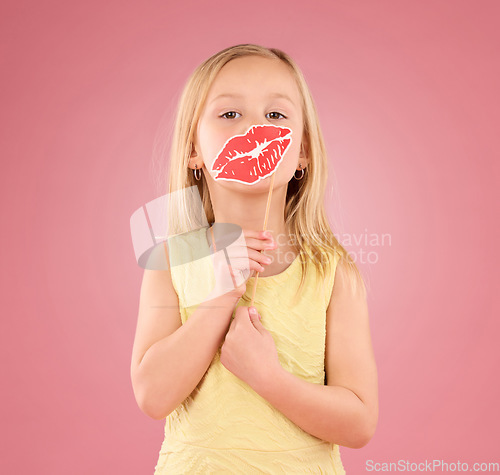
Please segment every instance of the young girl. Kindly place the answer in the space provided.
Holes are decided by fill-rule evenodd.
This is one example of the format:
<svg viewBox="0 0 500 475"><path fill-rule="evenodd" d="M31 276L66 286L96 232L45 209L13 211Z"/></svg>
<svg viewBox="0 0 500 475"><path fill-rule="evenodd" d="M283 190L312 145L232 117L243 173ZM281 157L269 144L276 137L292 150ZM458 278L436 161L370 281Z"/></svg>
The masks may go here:
<svg viewBox="0 0 500 475"><path fill-rule="evenodd" d="M329 226L323 204L327 175L327 157L314 104L303 75L290 57L280 50L246 44L230 47L212 56L196 69L186 85L180 101L171 151L169 192L197 186L209 226L190 232L187 249L196 254L215 251L214 229L224 223L232 223L242 228L251 275L230 291L200 305L190 305L205 277L201 270L188 275L178 266L166 271L145 269L141 290L138 322L132 355L131 374L135 396L142 411L154 419L166 418L164 439L154 474L345 473L338 446L361 448L373 437L378 418L378 394L377 371L371 343L365 286L361 274L345 249L339 244ZM211 166L219 150L230 137L246 133L250 125L271 124L291 128L294 139L275 173L266 234L262 230L271 177L252 185L213 179ZM189 222L190 207L179 203L177 222ZM256 278L257 284L253 307L249 307Z"/></svg>

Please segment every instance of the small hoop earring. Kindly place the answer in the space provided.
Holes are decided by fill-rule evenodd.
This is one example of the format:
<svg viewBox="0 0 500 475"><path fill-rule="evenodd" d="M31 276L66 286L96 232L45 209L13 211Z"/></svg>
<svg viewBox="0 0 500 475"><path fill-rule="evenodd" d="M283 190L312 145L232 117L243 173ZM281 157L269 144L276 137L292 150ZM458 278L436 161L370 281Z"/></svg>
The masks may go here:
<svg viewBox="0 0 500 475"><path fill-rule="evenodd" d="M294 178L297 180L301 180L303 177L305 173L305 171L306 170L302 169L302 165L300 163L299 166L301 169L302 174L301 174L300 178L299 178L295 176L296 170L294 173Z"/></svg>
<svg viewBox="0 0 500 475"><path fill-rule="evenodd" d="M201 170L197 169L197 165L195 165L195 170L193 170L193 174L196 180L199 181L201 178ZM196 171L200 173L197 175Z"/></svg>

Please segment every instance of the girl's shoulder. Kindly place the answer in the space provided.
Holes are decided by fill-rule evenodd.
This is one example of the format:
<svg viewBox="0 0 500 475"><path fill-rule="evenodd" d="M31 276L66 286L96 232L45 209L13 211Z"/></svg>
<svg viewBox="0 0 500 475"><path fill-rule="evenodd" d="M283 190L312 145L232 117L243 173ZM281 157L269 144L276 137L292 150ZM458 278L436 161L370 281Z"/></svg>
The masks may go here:
<svg viewBox="0 0 500 475"><path fill-rule="evenodd" d="M335 247L327 246L312 246L305 242L303 252L303 258L305 259L307 267L312 270L313 274L320 275L322 279L328 283L334 277L337 266L342 259L343 255L342 250Z"/></svg>

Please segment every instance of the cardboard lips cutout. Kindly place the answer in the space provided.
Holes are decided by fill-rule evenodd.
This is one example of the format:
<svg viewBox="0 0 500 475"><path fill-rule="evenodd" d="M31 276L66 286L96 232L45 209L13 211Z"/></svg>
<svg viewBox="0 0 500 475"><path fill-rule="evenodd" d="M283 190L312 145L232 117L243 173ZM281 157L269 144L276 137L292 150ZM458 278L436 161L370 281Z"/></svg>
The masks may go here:
<svg viewBox="0 0 500 475"><path fill-rule="evenodd" d="M212 166L212 171L218 174L214 175L215 180L227 180L252 185L273 174L282 160L285 153L292 143L292 132L290 128L264 124L266 125L255 125L249 128L245 134L231 137L224 145L218 154Z"/></svg>

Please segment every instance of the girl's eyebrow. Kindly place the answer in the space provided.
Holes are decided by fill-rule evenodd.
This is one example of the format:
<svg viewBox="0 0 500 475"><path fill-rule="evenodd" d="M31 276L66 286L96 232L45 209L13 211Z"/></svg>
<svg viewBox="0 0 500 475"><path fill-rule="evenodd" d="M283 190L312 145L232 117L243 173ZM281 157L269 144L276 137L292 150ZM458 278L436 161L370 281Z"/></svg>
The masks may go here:
<svg viewBox="0 0 500 475"><path fill-rule="evenodd" d="M214 102L219 99L224 98L239 98L244 97L240 94L238 94L225 93L217 96L210 101L210 103ZM295 105L293 101L288 95L281 93L276 92L276 93L269 94L269 97L276 98L280 98L284 99L288 101L293 105Z"/></svg>

